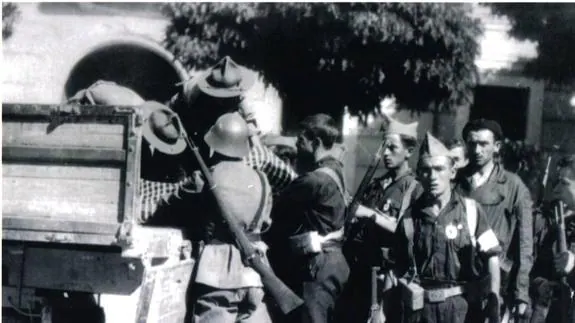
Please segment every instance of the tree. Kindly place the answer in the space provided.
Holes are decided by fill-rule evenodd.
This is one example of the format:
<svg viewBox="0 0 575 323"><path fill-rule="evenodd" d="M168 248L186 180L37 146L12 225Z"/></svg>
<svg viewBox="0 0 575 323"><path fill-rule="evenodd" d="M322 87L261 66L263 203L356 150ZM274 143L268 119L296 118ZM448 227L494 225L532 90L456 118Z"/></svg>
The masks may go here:
<svg viewBox="0 0 575 323"><path fill-rule="evenodd" d="M370 113L377 113L381 98L393 94L402 105L415 111L451 109L470 100L477 73L474 63L479 47L477 39L481 32L480 23L466 15L470 7L463 4L401 3L169 3L164 8L171 20L164 45L188 68L205 68L227 54L238 62L262 73L265 81L277 88L284 105L284 120L289 124L310 113L325 112L339 118L346 105L351 113L364 118Z"/></svg>
<svg viewBox="0 0 575 323"><path fill-rule="evenodd" d="M20 17L20 12L16 4L8 2L3 2L2 5L2 24L3 22L2 39L5 40L7 39L12 35L13 31L14 25Z"/></svg>
<svg viewBox="0 0 575 323"><path fill-rule="evenodd" d="M575 64L572 63L575 56L575 5L566 3L494 3L489 5L493 10L495 14L507 16L511 20L512 26L509 34L521 40L529 39L538 42L538 57L525 63L524 72L528 75L545 80L555 85L571 85L575 83Z"/></svg>

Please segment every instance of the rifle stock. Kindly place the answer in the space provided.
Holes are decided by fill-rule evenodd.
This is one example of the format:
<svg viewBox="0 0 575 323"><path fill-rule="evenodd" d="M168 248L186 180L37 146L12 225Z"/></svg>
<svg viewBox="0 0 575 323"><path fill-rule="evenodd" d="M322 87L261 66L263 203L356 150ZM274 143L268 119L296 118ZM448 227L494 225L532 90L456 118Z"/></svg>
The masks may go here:
<svg viewBox="0 0 575 323"><path fill-rule="evenodd" d="M227 209L223 207L223 200L219 190L195 143L189 138L184 129L178 117L177 119L180 124L181 134L184 138L192 151L200 167L202 173L210 190L222 217L234 239L238 248L239 249L246 264L255 270L260 276L265 289L273 298L282 312L286 314L296 309L304 303L296 294L275 275L271 267L263 261L261 253L253 247L252 243L247 237L234 216Z"/></svg>

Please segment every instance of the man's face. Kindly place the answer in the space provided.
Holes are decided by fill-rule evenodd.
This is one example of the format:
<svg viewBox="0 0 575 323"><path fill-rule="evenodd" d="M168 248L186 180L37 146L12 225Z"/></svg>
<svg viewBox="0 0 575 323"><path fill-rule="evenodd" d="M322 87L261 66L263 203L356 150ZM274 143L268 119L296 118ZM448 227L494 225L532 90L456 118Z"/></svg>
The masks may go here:
<svg viewBox="0 0 575 323"><path fill-rule="evenodd" d="M464 147L460 146L450 149L451 157L454 163L454 168L458 169L462 168L466 166L468 161L466 156Z"/></svg>
<svg viewBox="0 0 575 323"><path fill-rule="evenodd" d="M390 134L385 136L382 151L382 156L384 163L385 167L389 170L396 169L411 156L411 151L408 149L406 149L401 140L400 135L396 134Z"/></svg>
<svg viewBox="0 0 575 323"><path fill-rule="evenodd" d="M452 166L451 160L446 156L438 156L434 157L427 157L420 160L418 167L418 177L425 191L433 197L438 197L445 193L451 189L451 180L454 179L456 171Z"/></svg>
<svg viewBox="0 0 575 323"><path fill-rule="evenodd" d="M305 169L311 166L314 162L316 147L313 140L306 135L305 131L301 131L297 137L296 145L297 151L297 158L296 162L298 166L298 168Z"/></svg>
<svg viewBox="0 0 575 323"><path fill-rule="evenodd" d="M494 154L498 152L500 147L500 142L495 140L494 134L490 130L482 129L483 130L470 131L466 139L467 152L470 164L477 166L483 166L493 160Z"/></svg>
<svg viewBox="0 0 575 323"><path fill-rule="evenodd" d="M568 209L575 211L575 172L572 168L568 167L563 167L559 169L558 180L559 178L558 184L554 188L554 197L559 199L567 205Z"/></svg>

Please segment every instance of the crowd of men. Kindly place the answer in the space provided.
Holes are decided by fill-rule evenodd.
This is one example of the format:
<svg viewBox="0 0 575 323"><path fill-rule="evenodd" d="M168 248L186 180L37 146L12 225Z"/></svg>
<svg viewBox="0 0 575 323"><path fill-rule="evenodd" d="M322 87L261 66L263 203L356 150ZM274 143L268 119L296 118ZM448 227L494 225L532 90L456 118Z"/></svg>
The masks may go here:
<svg viewBox="0 0 575 323"><path fill-rule="evenodd" d="M253 82L250 72L227 57L204 74L185 84L182 91L163 109L159 103L147 102L143 104L151 130L144 134L150 149L143 149L141 189L147 214L142 221L151 224L170 224L187 228L190 239L197 242L194 252L197 264L190 288L189 319L194 322L362 322L381 320L388 322L554 322L572 307L570 288L575 287L575 256L572 251L556 249L559 233L552 209L561 204L567 223L575 208L575 156L567 156L560 162L559 178L549 203L541 207L534 205L529 191L517 175L506 170L496 160L504 133L497 122L483 119L470 121L462 131L462 140L445 144L429 133L420 141L417 135L417 124L404 124L392 119L383 136L381 158L387 171L383 177L374 178L359 198L360 204L354 215L349 212L350 195L344 179L340 129L332 118L324 114L310 115L300 123L295 144L285 138L263 143L253 111L243 97ZM222 221L191 155L182 144L179 126L183 126L208 161L214 181L223 193L224 204L242 225L246 234L280 278L304 301L304 305L288 314L280 313L268 298L260 276L248 265ZM372 267L378 267L377 302L380 306L377 318L373 316ZM408 161L418 151L417 170L411 170ZM176 111L182 123L172 123L169 111ZM567 243L571 242L572 231L567 231ZM274 152L270 147L283 147Z"/></svg>

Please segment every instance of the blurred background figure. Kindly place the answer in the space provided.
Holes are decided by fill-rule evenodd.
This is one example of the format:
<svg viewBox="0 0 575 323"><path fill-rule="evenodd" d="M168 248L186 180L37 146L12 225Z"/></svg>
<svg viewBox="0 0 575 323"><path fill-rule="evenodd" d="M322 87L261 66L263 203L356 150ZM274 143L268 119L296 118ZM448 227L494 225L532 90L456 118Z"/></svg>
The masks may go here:
<svg viewBox="0 0 575 323"><path fill-rule="evenodd" d="M458 139L454 139L449 141L446 146L450 150L451 156L454 162L454 166L457 170L462 168L466 166L468 162L468 160L465 146L462 140Z"/></svg>

